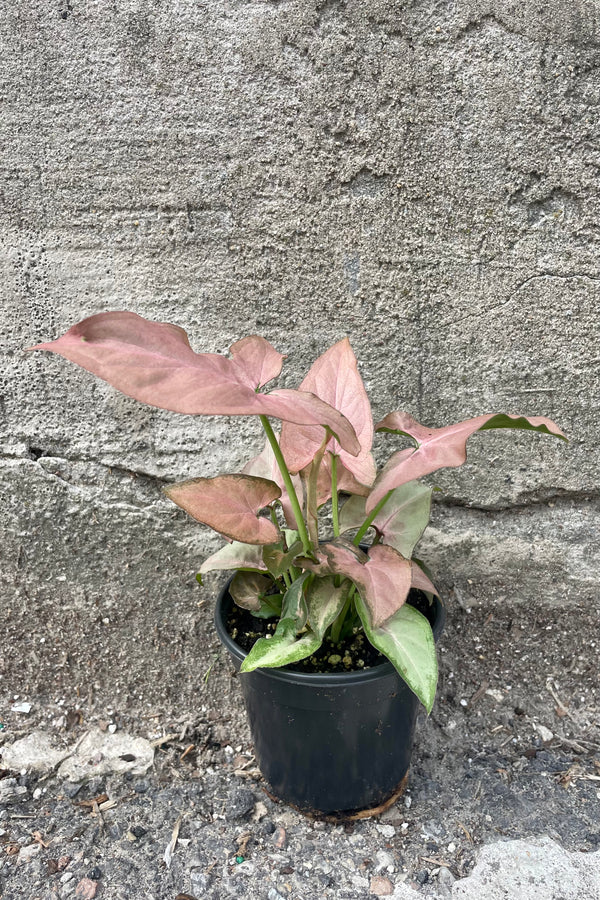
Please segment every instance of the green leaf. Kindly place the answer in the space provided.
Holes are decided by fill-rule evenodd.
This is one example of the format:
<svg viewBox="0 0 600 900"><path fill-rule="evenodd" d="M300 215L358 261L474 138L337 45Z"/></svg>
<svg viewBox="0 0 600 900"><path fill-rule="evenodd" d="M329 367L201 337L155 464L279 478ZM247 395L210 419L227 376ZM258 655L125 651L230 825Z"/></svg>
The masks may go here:
<svg viewBox="0 0 600 900"><path fill-rule="evenodd" d="M261 594L266 593L272 583L268 577L256 573L238 572L234 577L229 587L229 591L236 604L240 607L254 612L260 608L260 604Z"/></svg>
<svg viewBox="0 0 600 900"><path fill-rule="evenodd" d="M304 627L307 621L308 615L308 610L306 600L304 594L304 587L305 583L310 576L310 572L304 572L293 582L284 595L282 603L282 609L281 616L282 620L287 619L295 622L296 632L300 632Z"/></svg>
<svg viewBox="0 0 600 900"><path fill-rule="evenodd" d="M263 547L263 561L269 571L274 578L278 578L290 569L293 564L294 559L302 550L302 544L298 539L288 550L284 552L279 544L267 545ZM297 534L297 532L292 533Z"/></svg>
<svg viewBox="0 0 600 900"><path fill-rule="evenodd" d="M431 504L432 487L414 481L400 486L393 491L381 510L372 522L372 526L382 537L382 542L394 548L406 558L410 559L414 548L420 539L429 521ZM344 532L362 525L367 516L365 508L366 501L364 497L352 496L345 502L340 514L340 530Z"/></svg>
<svg viewBox="0 0 600 900"><path fill-rule="evenodd" d="M299 661L313 654L321 644L321 639L311 631L308 631L298 638L296 631L296 625L293 619L282 617L272 638L260 638L254 645L244 660L241 666L241 672L249 672L261 667L278 667Z"/></svg>
<svg viewBox="0 0 600 900"><path fill-rule="evenodd" d="M297 530L284 528L283 531L287 547L289 548L299 540L299 534Z"/></svg>
<svg viewBox="0 0 600 900"><path fill-rule="evenodd" d="M308 620L313 631L322 639L328 627L337 619L343 608L352 584L348 579L344 579L339 587L335 587L335 579L331 576L325 577L315 577L308 587L306 597L308 609Z"/></svg>
<svg viewBox="0 0 600 900"><path fill-rule="evenodd" d="M280 613L281 609L280 601L281 595L277 594L272 595L268 593L273 587L273 582L271 578L256 572L238 572L234 577L229 587L229 591L236 605L249 611L258 618L269 618Z"/></svg>
<svg viewBox="0 0 600 900"><path fill-rule="evenodd" d="M435 644L431 627L427 619L419 612L408 604L404 605L380 626L375 628L371 626L368 613L361 599L357 598L357 606L366 635L371 644L386 656L429 713L432 709L436 691L438 672Z"/></svg>
<svg viewBox="0 0 600 900"><path fill-rule="evenodd" d="M200 575L216 570L248 569L266 571L266 567L263 561L263 545L257 545L234 541L229 543L204 560L200 568Z"/></svg>

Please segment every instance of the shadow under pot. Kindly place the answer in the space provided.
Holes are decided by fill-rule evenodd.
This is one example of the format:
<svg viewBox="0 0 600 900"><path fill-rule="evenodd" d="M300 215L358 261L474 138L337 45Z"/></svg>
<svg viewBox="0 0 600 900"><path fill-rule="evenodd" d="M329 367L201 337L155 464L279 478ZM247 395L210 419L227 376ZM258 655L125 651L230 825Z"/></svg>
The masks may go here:
<svg viewBox="0 0 600 900"><path fill-rule="evenodd" d="M409 766L419 702L390 662L386 661L371 668L355 671L327 674L304 673L287 668L264 668L241 674L240 680L258 764L272 795L306 814L344 818L375 816L393 803L404 789ZM238 672L246 654L228 633L226 623L234 602L229 593L229 580L218 596L215 619L218 635ZM431 624L436 642L445 623L445 606L436 596L424 611ZM411 591L408 602L416 605L420 591Z"/></svg>

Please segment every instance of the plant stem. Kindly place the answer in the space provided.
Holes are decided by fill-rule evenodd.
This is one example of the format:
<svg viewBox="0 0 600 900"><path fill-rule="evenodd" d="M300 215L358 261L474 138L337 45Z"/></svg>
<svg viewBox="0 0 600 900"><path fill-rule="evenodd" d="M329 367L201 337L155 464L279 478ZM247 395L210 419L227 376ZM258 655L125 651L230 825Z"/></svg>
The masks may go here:
<svg viewBox="0 0 600 900"><path fill-rule="evenodd" d="M278 521L276 511L273 505L270 508L270 516L273 523L278 530L280 530L279 522Z"/></svg>
<svg viewBox="0 0 600 900"><path fill-rule="evenodd" d="M341 630L351 603L351 593L350 591L343 608L338 616L331 626L331 638L335 646L339 643Z"/></svg>
<svg viewBox="0 0 600 900"><path fill-rule="evenodd" d="M338 495L337 486L337 456L332 453L331 466L332 504L332 516L334 537L338 537L340 533L339 522Z"/></svg>
<svg viewBox="0 0 600 900"><path fill-rule="evenodd" d="M366 519L356 535L353 542L355 546L359 546L361 541L368 529L391 495L393 491L389 491L375 507Z"/></svg>
<svg viewBox="0 0 600 900"><path fill-rule="evenodd" d="M268 420L267 416L261 414L259 417L268 440L272 449L280 471L290 500L296 523L298 533L303 545L303 550L305 554L311 553L313 549L308 534L296 492L288 469L275 434Z"/></svg>
<svg viewBox="0 0 600 900"><path fill-rule="evenodd" d="M308 469L303 470L302 475L305 484L306 504L306 520L310 538L314 545L318 546L319 541L318 528L318 513L317 498L318 476L327 445L332 436L330 429L326 427L326 432L322 443L309 466Z"/></svg>

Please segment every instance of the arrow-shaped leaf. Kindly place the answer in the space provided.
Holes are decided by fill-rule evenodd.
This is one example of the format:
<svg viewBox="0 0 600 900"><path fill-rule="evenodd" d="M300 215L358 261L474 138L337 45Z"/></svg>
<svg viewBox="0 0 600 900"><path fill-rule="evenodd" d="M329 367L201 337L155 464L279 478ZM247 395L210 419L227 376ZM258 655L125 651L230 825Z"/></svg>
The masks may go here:
<svg viewBox="0 0 600 900"><path fill-rule="evenodd" d="M327 629L335 621L342 611L347 598L351 583L345 578L337 588L333 576L314 577L307 590L306 598L308 609L308 620L312 631L322 639Z"/></svg>
<svg viewBox="0 0 600 900"><path fill-rule="evenodd" d="M263 561L271 575L275 578L278 578L290 569L294 560L302 550L302 542L296 541L288 550L284 551L280 544L270 545L264 546L262 553Z"/></svg>
<svg viewBox="0 0 600 900"><path fill-rule="evenodd" d="M268 480L240 474L232 474L208 478L198 478L165 487L164 492L170 499L197 520L234 540L252 544L269 544L277 542L280 532L269 519L258 517L258 512L280 496L280 489L276 484Z"/></svg>
<svg viewBox="0 0 600 900"><path fill-rule="evenodd" d="M292 619L282 618L272 638L262 638L258 639L242 663L240 672L249 672L261 667L278 667L297 662L313 654L321 644L321 639L311 631L307 631L301 637L297 638L295 623Z"/></svg>
<svg viewBox="0 0 600 900"><path fill-rule="evenodd" d="M295 624L296 632L300 632L306 624L308 615L308 610L306 600L304 595L305 585L310 573L304 572L296 579L292 583L285 593L282 602L282 619L287 619L292 620Z"/></svg>
<svg viewBox="0 0 600 900"><path fill-rule="evenodd" d="M416 444L416 449L408 448L392 455L379 476L367 500L366 510L369 514L389 491L405 483L424 476L444 467L458 467L466 461L466 442L475 431L499 428L510 428L536 431L566 439L562 431L549 418L499 414L482 415L444 428L428 428L420 424L404 411L388 414L376 427L378 431L385 431L409 436Z"/></svg>
<svg viewBox="0 0 600 900"><path fill-rule="evenodd" d="M247 610L257 618L272 618L281 616L282 597L281 593L271 593L274 586L272 579L258 573L241 571L236 573L229 587L229 591L236 605Z"/></svg>
<svg viewBox="0 0 600 900"><path fill-rule="evenodd" d="M200 575L217 570L248 569L268 571L263 559L263 546L234 541L229 543L204 560L200 568Z"/></svg>
<svg viewBox="0 0 600 900"><path fill-rule="evenodd" d="M359 597L357 607L368 640L390 660L404 680L430 713L434 702L438 674L435 644L431 627L427 619L419 612L408 604L404 605L379 627L373 627L367 611L363 606Z"/></svg>
<svg viewBox="0 0 600 900"><path fill-rule="evenodd" d="M403 557L392 547L381 545L370 547L368 556L358 548L342 539L332 542L321 544L315 552L316 562L307 557L297 558L296 563L305 569L318 575L339 574L351 579L359 591L369 615L372 627L378 627L399 609L406 600L411 586L411 562Z"/></svg>
<svg viewBox="0 0 600 900"><path fill-rule="evenodd" d="M263 337L250 336L233 345L233 359L215 354L193 352L185 330L174 325L152 322L132 312L119 311L96 314L80 322L55 341L39 344L28 349L55 352L93 373L124 393L144 403L185 414L226 415L265 415L304 425L330 427L350 456L360 454L362 448L350 423L342 414L312 394L304 391L277 390L262 394L255 391L263 381L272 378L280 368L281 356Z"/></svg>
<svg viewBox="0 0 600 900"><path fill-rule="evenodd" d="M395 489L380 512L373 521L372 525L382 537L383 543L392 547L409 560L413 551L428 523L430 514L432 488L418 482L411 482ZM364 497L351 496L346 502L340 511L340 530L344 532L361 526L367 516Z"/></svg>
<svg viewBox="0 0 600 900"><path fill-rule="evenodd" d="M356 358L348 340L344 338L331 347L315 361L301 385L300 390L310 392L343 414L353 426L360 445L360 451L357 456L351 455L335 440L327 447L334 455L339 455L342 463L362 485L372 485L376 472L371 450L373 435L373 424L370 403L358 370ZM289 469L293 472L298 472L309 465L322 444L322 433L316 428L288 424L290 419L282 426L281 447Z"/></svg>

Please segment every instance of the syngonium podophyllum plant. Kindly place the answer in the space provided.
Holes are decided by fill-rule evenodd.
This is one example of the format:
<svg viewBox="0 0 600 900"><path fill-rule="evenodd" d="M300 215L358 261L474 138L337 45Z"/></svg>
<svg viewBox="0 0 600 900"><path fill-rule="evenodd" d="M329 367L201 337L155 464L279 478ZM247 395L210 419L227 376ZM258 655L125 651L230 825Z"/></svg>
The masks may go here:
<svg viewBox="0 0 600 900"><path fill-rule="evenodd" d="M426 617L406 602L411 588L420 589L432 599L437 590L412 553L429 520L432 487L417 480L444 467L458 467L466 461L466 441L474 432L497 428L517 428L566 437L549 418L499 414L482 415L444 428L426 428L405 412L391 412L374 426L369 401L348 339L340 340L316 360L298 390L264 389L280 373L284 356L262 337L248 336L230 346L230 357L193 351L184 330L174 325L151 322L131 312L107 312L86 318L57 340L30 348L55 352L85 368L129 396L153 406L188 415L259 416L266 436L265 448L238 473L196 478L164 488L167 496L196 520L209 525L229 542L202 563L200 574L219 569L237 570L229 589L234 601L257 617L279 619L273 636L258 639L242 663L242 671L292 664L314 654L327 636L335 644L361 627L372 645L385 655L430 712L437 683L437 664L432 629ZM408 438L408 447L393 453L379 474L371 452L374 430ZM323 541L319 529L319 515L329 500L333 535ZM282 421L281 433L277 436L269 419ZM358 546L371 539L367 551Z"/></svg>

